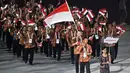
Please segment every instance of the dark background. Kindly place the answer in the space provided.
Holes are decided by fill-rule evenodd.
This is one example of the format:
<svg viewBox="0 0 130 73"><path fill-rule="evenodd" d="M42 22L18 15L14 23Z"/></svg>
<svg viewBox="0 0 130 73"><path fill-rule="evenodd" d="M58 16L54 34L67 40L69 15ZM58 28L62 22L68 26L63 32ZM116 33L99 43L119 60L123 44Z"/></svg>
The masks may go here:
<svg viewBox="0 0 130 73"><path fill-rule="evenodd" d="M99 9L102 8L107 8L108 13L109 13L108 17L109 23L113 23L111 22L116 21L119 25L119 7L118 3L119 5L119 0L67 0L69 5L81 7L82 9L82 7L86 7L88 9L92 9L95 15L97 15ZM46 5L51 4L58 5L56 4L60 1L58 0L43 0L43 4ZM127 14L128 14L126 22L129 24L130 24L129 18L130 20L130 13L129 15L130 10L129 6L130 8L130 0L127 0ZM24 4L24 0L15 0L17 4L19 4L21 6L25 5ZM64 0L60 0L62 4L63 2L64 4ZM10 0L6 0L6 2L12 1ZM35 0L38 1L40 0Z"/></svg>

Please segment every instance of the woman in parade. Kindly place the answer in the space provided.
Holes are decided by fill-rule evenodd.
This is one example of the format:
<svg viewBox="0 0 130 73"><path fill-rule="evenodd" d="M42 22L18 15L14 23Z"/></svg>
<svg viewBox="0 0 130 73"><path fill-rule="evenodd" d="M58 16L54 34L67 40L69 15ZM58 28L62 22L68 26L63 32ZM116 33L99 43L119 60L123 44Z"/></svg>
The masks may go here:
<svg viewBox="0 0 130 73"><path fill-rule="evenodd" d="M110 73L110 70L109 63L111 63L111 58L110 53L107 52L107 48L103 47L102 49L102 53L100 57L100 73Z"/></svg>

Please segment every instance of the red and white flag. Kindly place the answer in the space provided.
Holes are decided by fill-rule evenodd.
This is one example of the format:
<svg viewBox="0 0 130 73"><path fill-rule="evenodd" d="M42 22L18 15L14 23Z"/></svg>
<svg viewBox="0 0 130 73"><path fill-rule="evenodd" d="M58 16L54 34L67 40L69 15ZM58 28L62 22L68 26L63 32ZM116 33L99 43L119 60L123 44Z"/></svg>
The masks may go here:
<svg viewBox="0 0 130 73"><path fill-rule="evenodd" d="M87 14L88 10L86 8L82 8L82 14L85 15Z"/></svg>
<svg viewBox="0 0 130 73"><path fill-rule="evenodd" d="M32 26L36 24L35 23L33 20L28 20L28 25Z"/></svg>
<svg viewBox="0 0 130 73"><path fill-rule="evenodd" d="M99 10L99 14L103 15L104 17L107 11L106 8L104 8Z"/></svg>
<svg viewBox="0 0 130 73"><path fill-rule="evenodd" d="M86 30L85 29L85 26L82 22L80 25L82 31Z"/></svg>
<svg viewBox="0 0 130 73"><path fill-rule="evenodd" d="M121 33L122 34L127 31L126 30L124 27L120 26L116 26L116 30L117 28Z"/></svg>
<svg viewBox="0 0 130 73"><path fill-rule="evenodd" d="M92 20L94 17L95 16L93 12L91 11L93 10L88 10L88 14L85 16L87 17L89 21L93 21Z"/></svg>
<svg viewBox="0 0 130 73"><path fill-rule="evenodd" d="M104 25L105 27L106 23L105 21L101 21L100 24L100 25Z"/></svg>
<svg viewBox="0 0 130 73"><path fill-rule="evenodd" d="M77 12L81 11L78 9L80 8L73 8L72 13Z"/></svg>
<svg viewBox="0 0 130 73"><path fill-rule="evenodd" d="M92 11L93 10L88 10L88 13L93 19L95 15L94 14Z"/></svg>
<svg viewBox="0 0 130 73"><path fill-rule="evenodd" d="M47 25L51 25L56 23L68 21L73 21L74 23L74 20L71 13L67 4L67 2L66 2L60 6L50 13L45 19L46 20L44 20Z"/></svg>
<svg viewBox="0 0 130 73"><path fill-rule="evenodd" d="M85 25L81 22L79 21L78 23L80 27L79 26L79 30L80 30L84 31L85 29Z"/></svg>
<svg viewBox="0 0 130 73"><path fill-rule="evenodd" d="M82 17L81 13L79 12L76 13L76 14L79 19Z"/></svg>
<svg viewBox="0 0 130 73"><path fill-rule="evenodd" d="M92 21L92 19L90 15L88 13L86 16L88 20L88 21Z"/></svg>

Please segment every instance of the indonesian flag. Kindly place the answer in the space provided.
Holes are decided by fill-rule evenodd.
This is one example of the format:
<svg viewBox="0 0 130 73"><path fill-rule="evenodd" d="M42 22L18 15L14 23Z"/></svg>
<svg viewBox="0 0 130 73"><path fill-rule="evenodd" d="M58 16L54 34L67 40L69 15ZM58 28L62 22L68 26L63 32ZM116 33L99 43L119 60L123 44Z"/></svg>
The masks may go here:
<svg viewBox="0 0 130 73"><path fill-rule="evenodd" d="M79 12L76 13L76 14L79 19L82 17L81 13Z"/></svg>
<svg viewBox="0 0 130 73"><path fill-rule="evenodd" d="M101 21L100 24L100 25L104 25L105 27L106 23L105 21Z"/></svg>
<svg viewBox="0 0 130 73"><path fill-rule="evenodd" d="M87 14L88 10L86 8L82 8L82 13L83 15Z"/></svg>
<svg viewBox="0 0 130 73"><path fill-rule="evenodd" d="M85 26L82 22L80 25L82 31L85 30Z"/></svg>
<svg viewBox="0 0 130 73"><path fill-rule="evenodd" d="M104 8L99 10L99 14L103 15L104 17L105 15L106 11L107 13L106 8Z"/></svg>
<svg viewBox="0 0 130 73"><path fill-rule="evenodd" d="M28 20L28 25L32 26L36 24L35 23L33 20Z"/></svg>
<svg viewBox="0 0 130 73"><path fill-rule="evenodd" d="M81 22L79 21L78 23L80 27L78 27L79 31L81 29L83 32L85 29L85 25Z"/></svg>
<svg viewBox="0 0 130 73"><path fill-rule="evenodd" d="M79 8L73 8L72 13L77 12L79 12Z"/></svg>
<svg viewBox="0 0 130 73"><path fill-rule="evenodd" d="M125 31L126 33L126 29L124 27L120 26L116 26L116 29L118 29L122 35ZM117 33L119 33L118 31Z"/></svg>
<svg viewBox="0 0 130 73"><path fill-rule="evenodd" d="M91 20L92 22L92 20L94 17L94 12L93 14L92 10L88 10L88 14L86 16L90 22Z"/></svg>
<svg viewBox="0 0 130 73"><path fill-rule="evenodd" d="M93 18L94 18L94 12L93 14L92 10L88 10L88 14Z"/></svg>
<svg viewBox="0 0 130 73"><path fill-rule="evenodd" d="M88 13L86 16L89 21L92 21L92 19L90 15Z"/></svg>
<svg viewBox="0 0 130 73"><path fill-rule="evenodd" d="M46 24L51 26L53 24L66 21L73 21L74 23L74 20L70 11L67 5L67 2L66 2L60 6L53 11L46 17L44 21L45 21Z"/></svg>

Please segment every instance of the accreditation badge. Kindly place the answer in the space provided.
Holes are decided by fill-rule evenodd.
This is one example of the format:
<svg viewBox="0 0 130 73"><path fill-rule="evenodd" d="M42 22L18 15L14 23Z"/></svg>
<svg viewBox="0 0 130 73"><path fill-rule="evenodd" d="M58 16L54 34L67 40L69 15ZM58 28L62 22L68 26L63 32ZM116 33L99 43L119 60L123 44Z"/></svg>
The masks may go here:
<svg viewBox="0 0 130 73"><path fill-rule="evenodd" d="M97 35L95 35L95 39L99 39L99 36Z"/></svg>
<svg viewBox="0 0 130 73"><path fill-rule="evenodd" d="M31 44L32 43L32 39L29 39L29 43Z"/></svg>
<svg viewBox="0 0 130 73"><path fill-rule="evenodd" d="M56 39L56 44L59 44L60 40L59 42L59 39Z"/></svg>
<svg viewBox="0 0 130 73"><path fill-rule="evenodd" d="M87 57L86 53L83 53L83 57L86 58Z"/></svg>

